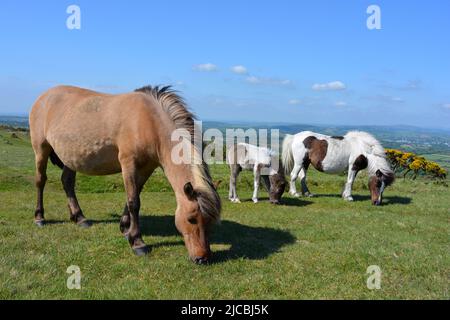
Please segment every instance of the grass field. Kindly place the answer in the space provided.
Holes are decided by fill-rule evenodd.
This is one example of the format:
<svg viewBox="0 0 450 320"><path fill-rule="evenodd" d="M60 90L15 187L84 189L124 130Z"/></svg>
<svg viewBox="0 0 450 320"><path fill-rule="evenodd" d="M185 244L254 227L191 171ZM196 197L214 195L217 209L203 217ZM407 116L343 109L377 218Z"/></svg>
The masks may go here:
<svg viewBox="0 0 450 320"><path fill-rule="evenodd" d="M232 204L226 200L228 172L225 166L212 166L214 180L223 180L220 190L224 205L222 225L215 227L212 242L214 262L207 266L198 266L188 261L186 249L175 228L173 215L176 205L172 191L160 170L148 182L142 196L141 220L144 239L152 249L148 257L135 257L127 242L120 234L118 222L125 199L120 175L105 177L79 176L77 186L80 203L87 217L94 221L91 229L80 229L69 222L66 201L59 179L60 170L50 166L45 196L47 225L40 229L33 225L35 190L33 185L34 165L33 153L25 132L12 137L10 132L0 130L0 299L106 299L317 299L345 298L368 299L449 299L450 255L449 188L426 180L406 181L400 179L386 191L385 206L371 207L365 176L361 175L355 183L353 204L345 202L339 197L345 178L341 176L330 176L311 171L309 178L310 188L318 197L298 200L286 195L283 206L274 206L268 203L266 195L261 192L262 202L254 204L250 201L252 184L250 172L242 174L238 187L243 204ZM366 269L371 265L377 265L382 269L381 290L368 290ZM66 286L68 275L65 271L72 264L81 268L81 290L69 290Z"/></svg>

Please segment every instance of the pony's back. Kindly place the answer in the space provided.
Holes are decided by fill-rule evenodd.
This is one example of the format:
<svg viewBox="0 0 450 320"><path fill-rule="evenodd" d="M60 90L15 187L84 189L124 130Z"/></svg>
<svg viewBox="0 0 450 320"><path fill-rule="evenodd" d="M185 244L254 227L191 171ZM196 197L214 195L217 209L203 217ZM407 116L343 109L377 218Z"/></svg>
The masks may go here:
<svg viewBox="0 0 450 320"><path fill-rule="evenodd" d="M365 151L365 153L384 158L386 157L384 148L378 140L372 135L366 132L360 131L350 131L345 135L345 139L352 141L357 144L358 144L360 148Z"/></svg>

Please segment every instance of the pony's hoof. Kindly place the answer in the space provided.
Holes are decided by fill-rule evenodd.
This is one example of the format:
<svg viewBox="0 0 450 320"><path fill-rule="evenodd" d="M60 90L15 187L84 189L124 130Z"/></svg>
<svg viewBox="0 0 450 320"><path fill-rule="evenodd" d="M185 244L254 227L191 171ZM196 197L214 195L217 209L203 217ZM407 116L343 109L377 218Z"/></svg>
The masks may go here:
<svg viewBox="0 0 450 320"><path fill-rule="evenodd" d="M258 199L256 198L252 198L252 200L254 203L258 203Z"/></svg>
<svg viewBox="0 0 450 320"><path fill-rule="evenodd" d="M89 228L93 225L92 224L91 222L87 220L83 220L83 221L77 224L80 228Z"/></svg>
<svg viewBox="0 0 450 320"><path fill-rule="evenodd" d="M44 220L38 220L34 221L35 225L39 227L44 227L45 223L44 224Z"/></svg>
<svg viewBox="0 0 450 320"><path fill-rule="evenodd" d="M291 196L298 198L301 196L299 193L295 192L296 193L290 193Z"/></svg>
<svg viewBox="0 0 450 320"><path fill-rule="evenodd" d="M304 196L310 198L315 197L315 195L311 193L308 192L304 194Z"/></svg>
<svg viewBox="0 0 450 320"><path fill-rule="evenodd" d="M140 247L136 248L133 248L133 252L134 252L136 256L143 256L147 255L150 251L149 247L145 245L145 246Z"/></svg>
<svg viewBox="0 0 450 320"><path fill-rule="evenodd" d="M236 203L241 203L240 199L236 198L237 199L232 199L231 202Z"/></svg>
<svg viewBox="0 0 450 320"><path fill-rule="evenodd" d="M352 202L350 201L354 201L353 197L349 196L348 197L344 197L344 200Z"/></svg>

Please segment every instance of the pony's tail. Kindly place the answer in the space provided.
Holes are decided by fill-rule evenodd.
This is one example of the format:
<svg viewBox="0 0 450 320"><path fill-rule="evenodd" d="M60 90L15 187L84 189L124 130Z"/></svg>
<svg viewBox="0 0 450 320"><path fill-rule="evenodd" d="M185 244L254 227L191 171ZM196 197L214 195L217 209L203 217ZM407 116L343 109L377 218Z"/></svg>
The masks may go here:
<svg viewBox="0 0 450 320"><path fill-rule="evenodd" d="M52 164L57 166L61 169L65 168L64 167L64 164L57 155L54 151L52 151L49 156Z"/></svg>
<svg viewBox="0 0 450 320"><path fill-rule="evenodd" d="M286 135L283 141L282 148L282 161L285 171L286 174L290 174L292 170L294 165L294 161L292 151L292 145L294 137L293 135Z"/></svg>

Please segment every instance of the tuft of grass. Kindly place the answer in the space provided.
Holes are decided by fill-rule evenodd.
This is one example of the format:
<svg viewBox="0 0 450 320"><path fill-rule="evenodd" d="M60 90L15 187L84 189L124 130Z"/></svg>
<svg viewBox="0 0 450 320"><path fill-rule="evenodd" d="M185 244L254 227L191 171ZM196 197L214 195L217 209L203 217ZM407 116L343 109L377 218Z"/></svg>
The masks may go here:
<svg viewBox="0 0 450 320"><path fill-rule="evenodd" d="M0 299L335 299L449 299L449 193L447 187L422 180L410 181L400 179L386 191L385 206L371 207L367 186L367 176L361 174L355 183L353 203L345 202L339 197L346 177L327 175L309 170L309 186L316 197L297 199L285 195L283 206L270 205L263 190L260 194L261 203L251 203L252 175L248 172L242 172L237 190L244 203L234 204L227 201L228 167L214 164L211 169L214 180L222 180L219 190L223 200L223 222L213 229L212 242L214 261L210 266L197 266L188 261L186 248L174 225L175 199L171 188L160 169L151 177L142 194L141 222L143 237L152 250L148 257L135 257L120 232L118 224L125 199L121 176L97 177L78 176L77 187L79 201L87 217L94 222L90 229L80 229L69 222L66 200L61 186L59 169L49 166L45 197L47 225L41 229L33 226L33 214L35 202L33 153L26 134L19 132L12 138L10 132L0 131ZM371 265L378 265L382 271L381 290L369 290L366 285L367 277L366 270ZM81 290L68 290L66 284L69 275L66 271L72 264L81 268Z"/></svg>

